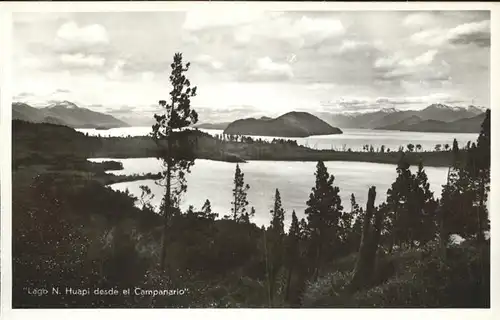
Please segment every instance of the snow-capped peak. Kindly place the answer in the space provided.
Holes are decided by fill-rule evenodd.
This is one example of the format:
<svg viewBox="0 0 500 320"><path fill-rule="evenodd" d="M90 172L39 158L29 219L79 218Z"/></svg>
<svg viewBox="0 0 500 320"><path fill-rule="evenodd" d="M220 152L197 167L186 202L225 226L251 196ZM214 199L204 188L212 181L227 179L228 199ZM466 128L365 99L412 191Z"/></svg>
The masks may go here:
<svg viewBox="0 0 500 320"><path fill-rule="evenodd" d="M468 111L477 113L481 113L486 111L486 108L477 106L469 105L467 108Z"/></svg>
<svg viewBox="0 0 500 320"><path fill-rule="evenodd" d="M51 101L49 107L50 108L57 108L74 109L78 109L79 107L75 104L69 101L65 100L63 101Z"/></svg>
<svg viewBox="0 0 500 320"><path fill-rule="evenodd" d="M387 113L391 113L398 112L398 110L393 107L388 107L380 109L381 112Z"/></svg>
<svg viewBox="0 0 500 320"><path fill-rule="evenodd" d="M439 103L436 104L432 104L428 107L430 108L445 109L455 109L447 105Z"/></svg>

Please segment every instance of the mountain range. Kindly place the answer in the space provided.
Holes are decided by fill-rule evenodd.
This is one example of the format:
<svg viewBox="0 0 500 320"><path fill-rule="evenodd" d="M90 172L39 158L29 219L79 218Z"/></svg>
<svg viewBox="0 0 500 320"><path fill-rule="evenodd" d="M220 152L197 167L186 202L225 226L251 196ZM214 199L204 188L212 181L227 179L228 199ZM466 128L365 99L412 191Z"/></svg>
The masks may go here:
<svg viewBox="0 0 500 320"><path fill-rule="evenodd" d="M426 132L455 132L474 133L479 131L486 109L474 106L462 107L454 107L443 104L433 104L421 110L398 110L394 108L385 108L375 111L363 113L336 113L320 112L311 114L306 112L290 112L276 118L267 117L242 119L231 122L211 123L202 123L194 126L198 128L224 130L228 133L235 134L262 135L296 137L303 137L315 134L332 134L341 133L339 128L360 128L382 130L392 130ZM43 122L64 125L75 128L96 128L101 129L115 127L124 127L131 126L125 121L114 117L108 114L97 112L81 107L69 101L50 101L45 107L35 108L25 103L15 101L12 105L12 119L16 119L34 122Z"/></svg>
<svg viewBox="0 0 500 320"><path fill-rule="evenodd" d="M480 132L482 124L485 118L485 112L476 116L468 118L464 118L448 122L436 120L423 120L417 116L412 116L394 124L388 126L377 128L375 129L407 131L428 132L433 132L476 133Z"/></svg>
<svg viewBox="0 0 500 320"><path fill-rule="evenodd" d="M112 116L104 113L97 112L81 107L69 101L55 101L45 107L41 108L35 108L25 103L19 102L14 102L12 105L12 119L15 119L38 123L42 122L69 126L75 128L100 128L125 127L129 126L127 123Z"/></svg>
<svg viewBox="0 0 500 320"><path fill-rule="evenodd" d="M312 114L305 112L290 112L275 118L262 117L258 119L252 118L237 120L229 124L224 131L224 134L245 135L264 136L287 137L307 137L313 135L342 134L341 130L330 125Z"/></svg>
<svg viewBox="0 0 500 320"><path fill-rule="evenodd" d="M476 106L462 107L454 107L443 104L432 104L421 110L398 110L394 108L385 108L374 112L342 114L338 113L328 113L324 112L315 114L333 126L337 126L343 128L361 128L370 129L387 128L400 122L405 121L414 121L416 116L421 120L433 120L445 122L452 122L460 119L464 119L474 117L484 113L485 109Z"/></svg>
<svg viewBox="0 0 500 320"><path fill-rule="evenodd" d="M421 110L398 110L394 108L385 108L375 111L363 113L359 112L355 113L338 113L318 112L313 114L326 122L333 127L387 130L413 131L420 132L455 132L474 133L479 132L481 122L485 115L485 108L473 106L463 107L454 107L443 104L432 104ZM199 128L225 130L230 123L224 122L222 123L202 123L195 126Z"/></svg>

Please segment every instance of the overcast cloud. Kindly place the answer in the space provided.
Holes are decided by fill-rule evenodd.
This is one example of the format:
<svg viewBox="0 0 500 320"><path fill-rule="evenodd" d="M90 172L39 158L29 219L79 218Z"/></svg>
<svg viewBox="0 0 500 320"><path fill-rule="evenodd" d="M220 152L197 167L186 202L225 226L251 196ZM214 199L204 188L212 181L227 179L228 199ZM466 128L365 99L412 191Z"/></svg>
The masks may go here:
<svg viewBox="0 0 500 320"><path fill-rule="evenodd" d="M198 88L198 95L192 102L209 121L235 116L277 114L292 110L324 111L365 110L381 107L420 108L439 102L459 105L476 104L490 108L490 12L265 12L246 10L215 14L202 11L151 13L134 13L14 14L14 60L13 71L16 99L42 106L48 100L67 99L94 110L120 115L155 112L151 106L169 94L168 71L174 52L182 52L185 60L192 61L188 76Z"/></svg>

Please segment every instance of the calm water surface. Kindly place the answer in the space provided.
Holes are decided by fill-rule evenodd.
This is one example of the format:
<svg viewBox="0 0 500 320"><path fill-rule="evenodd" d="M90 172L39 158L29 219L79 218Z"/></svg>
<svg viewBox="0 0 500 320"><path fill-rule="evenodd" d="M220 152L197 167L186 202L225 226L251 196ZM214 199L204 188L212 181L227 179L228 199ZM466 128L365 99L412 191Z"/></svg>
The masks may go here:
<svg viewBox="0 0 500 320"><path fill-rule="evenodd" d="M240 165L244 175L245 182L251 186L248 195L250 206L254 206L256 210L254 221L257 225L268 224L270 219L270 210L273 204L273 198L276 187L280 190L283 205L286 212L286 224L290 223L292 210L295 210L300 219L304 214L307 199L315 182L314 174L316 162L251 161ZM234 172L236 164L231 163L198 159L187 177L188 187L187 192L183 197L181 207L184 211L190 205L200 209L206 199L210 200L213 210L221 215L230 214ZM354 192L359 204L366 208L368 188L375 185L377 189L376 204L386 199L386 192L397 176L395 165L357 162L330 161L325 163L330 174L335 176L335 185L339 186L342 203L346 210L350 210L350 195ZM162 171L161 162L154 158L122 159L102 159L89 159L98 162L106 160L115 160L123 163L124 169L117 171L108 171L116 174L136 174ZM155 184L153 180L136 181L113 184L110 188L123 191L127 189L138 198L141 194L140 185L148 185L156 196L151 203L157 207L162 199L163 188ZM440 197L442 186L446 181L447 168L426 167L426 171L429 178L431 190ZM412 173L417 169L412 166Z"/></svg>

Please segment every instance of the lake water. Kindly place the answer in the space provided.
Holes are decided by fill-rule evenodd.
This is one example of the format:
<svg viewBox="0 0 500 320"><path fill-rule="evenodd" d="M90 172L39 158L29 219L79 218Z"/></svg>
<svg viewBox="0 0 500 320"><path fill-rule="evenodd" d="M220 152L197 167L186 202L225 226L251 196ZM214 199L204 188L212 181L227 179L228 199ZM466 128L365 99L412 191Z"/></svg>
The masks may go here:
<svg viewBox="0 0 500 320"><path fill-rule="evenodd" d="M460 146L464 146L469 141L476 141L479 134L463 133L442 133L420 132L409 132L386 130L356 129L342 129L343 134L333 135L312 136L305 138L289 138L292 140L296 140L298 144L310 147L316 149L334 149L341 150L350 148L355 151L362 150L364 144L372 145L375 149L383 145L392 150L396 150L401 146L406 146L409 142L415 145L420 144L423 150L434 150L435 144L449 144L451 146L455 137ZM75 130L95 136L100 135L104 137L115 136L143 136L148 135L151 131L151 127L127 127L123 128L114 128L106 130L86 129L77 129ZM212 135L218 134L222 134L223 130L219 130L199 129ZM271 140L275 137L269 137L251 136L257 138L261 138L264 140Z"/></svg>
<svg viewBox="0 0 500 320"><path fill-rule="evenodd" d="M283 206L286 211L286 224L290 224L292 210L295 210L299 218L304 216L304 212L308 198L315 181L314 175L316 162L309 162L250 161L239 165L243 171L245 182L251 186L248 195L249 207L254 206L256 210L256 214L253 220L257 225L267 225L270 220L270 210L273 204L273 198L276 187L280 190ZM188 187L187 192L183 197L181 207L184 211L190 205L200 209L206 199L210 200L213 211L219 213L220 218L226 214L230 214L233 179L236 165L232 163L198 159L187 177ZM376 186L377 190L376 204L380 203L385 200L387 191L397 176L396 165L356 162L329 161L325 163L330 174L335 176L335 185L339 186L342 203L346 210L350 210L350 194L354 193L359 204L366 208L367 194L370 186ZM116 174L138 174L152 172L158 172L162 170L161 162L154 158L120 159L102 159L88 159L97 162L108 160L122 161L124 169L116 171L107 171ZM136 181L113 184L111 188L122 191L126 189L139 198L141 192L139 186L144 185L150 186L155 196L151 204L158 206L162 198L163 188L155 184L153 180ZM429 180L430 186L435 195L440 197L442 186L446 181L447 173L447 168L425 167ZM412 166L412 173L417 169Z"/></svg>

